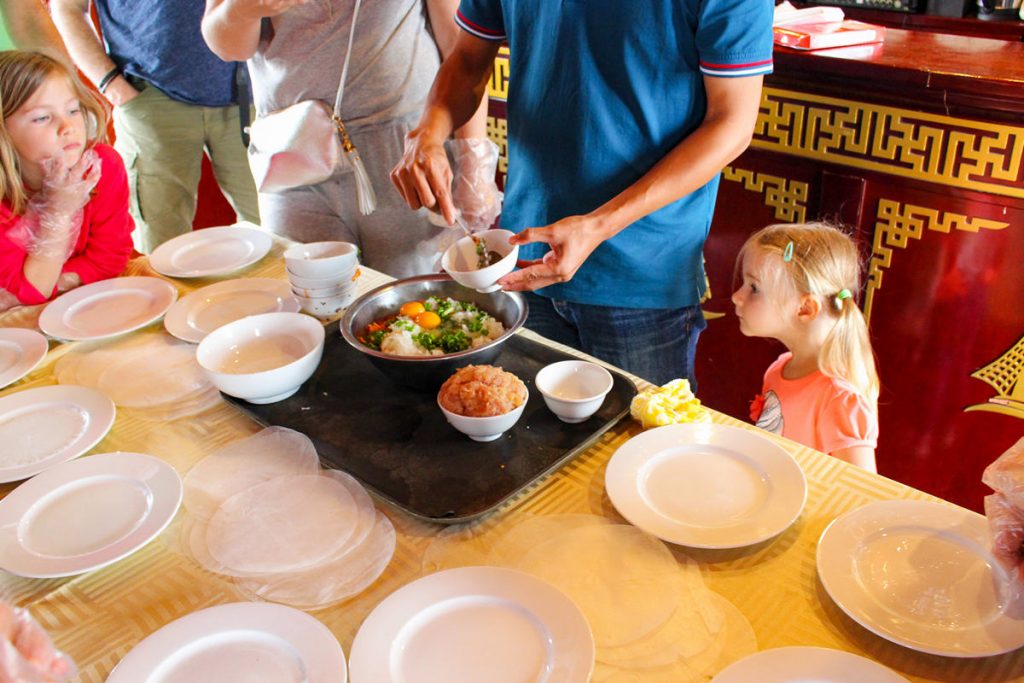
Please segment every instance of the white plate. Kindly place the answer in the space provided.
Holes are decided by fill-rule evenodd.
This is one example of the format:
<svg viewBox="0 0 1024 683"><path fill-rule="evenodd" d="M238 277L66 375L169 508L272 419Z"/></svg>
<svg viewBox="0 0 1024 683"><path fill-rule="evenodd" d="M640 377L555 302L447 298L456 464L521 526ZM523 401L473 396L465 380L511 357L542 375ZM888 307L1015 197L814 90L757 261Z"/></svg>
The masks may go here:
<svg viewBox="0 0 1024 683"><path fill-rule="evenodd" d="M66 292L45 307L39 319L40 330L49 335L63 340L89 340L115 336L141 328L159 319L177 299L177 290L171 283L155 277L119 277L93 283Z"/></svg>
<svg viewBox="0 0 1024 683"><path fill-rule="evenodd" d="M115 406L110 399L98 391L85 387L70 385L40 387L24 390L0 398L0 474L0 482L10 482L24 479L82 454L94 446L107 434L114 422Z"/></svg>
<svg viewBox="0 0 1024 683"><path fill-rule="evenodd" d="M58 465L25 482L0 501L0 568L19 576L41 578L72 576L103 567L122 559L147 543L164 529L174 516L182 500L182 484L179 476L171 466L152 456L121 452L94 455Z"/></svg>
<svg viewBox="0 0 1024 683"><path fill-rule="evenodd" d="M107 678L107 683L347 683L346 663L341 646L330 630L315 618L294 608L268 603L241 602L220 605L195 612L168 624L143 640L124 657Z"/></svg>
<svg viewBox="0 0 1024 683"><path fill-rule="evenodd" d="M199 343L211 332L226 324L250 315L272 312L299 312L299 303L291 293L289 285L286 281L263 278L249 278L220 282L200 289L186 296L173 305L165 317L164 324L169 334L188 342Z"/></svg>
<svg viewBox="0 0 1024 683"><path fill-rule="evenodd" d="M884 501L867 504L834 520L823 532L817 548L817 569L824 588L840 608L856 622L883 638L922 652L954 657L982 657L1008 652L1024 645L1024 616L1010 614L1011 579L991 554L987 523L983 516L953 505L918 501Z"/></svg>
<svg viewBox="0 0 1024 683"><path fill-rule="evenodd" d="M790 526L803 509L807 491L806 480L800 467L784 449L751 430L709 423L671 425L650 430L628 440L612 457L606 471L605 486L612 503L630 523L668 542L692 547L720 549L746 546L772 538Z"/></svg>
<svg viewBox="0 0 1024 683"><path fill-rule="evenodd" d="M432 574L404 586L382 601L364 621L354 639L349 659L353 683L575 683L589 680L594 661L595 645L584 615L567 597L551 585L525 573L498 567L462 567Z"/></svg>
<svg viewBox="0 0 1024 683"><path fill-rule="evenodd" d="M48 350L48 344L46 338L35 330L16 328L0 328L0 389L20 379L33 370L44 358Z"/></svg>
<svg viewBox="0 0 1024 683"><path fill-rule="evenodd" d="M906 679L886 667L866 658L846 652L827 648L813 647L783 647L760 652L733 663L712 679L711 683L828 683L909 683Z"/></svg>
<svg viewBox="0 0 1024 683"><path fill-rule="evenodd" d="M269 234L253 225L248 223L229 226L206 228L192 231L171 239L157 247L150 256L150 265L158 273L175 278L193 278L226 274L257 262L269 252L272 242Z"/></svg>

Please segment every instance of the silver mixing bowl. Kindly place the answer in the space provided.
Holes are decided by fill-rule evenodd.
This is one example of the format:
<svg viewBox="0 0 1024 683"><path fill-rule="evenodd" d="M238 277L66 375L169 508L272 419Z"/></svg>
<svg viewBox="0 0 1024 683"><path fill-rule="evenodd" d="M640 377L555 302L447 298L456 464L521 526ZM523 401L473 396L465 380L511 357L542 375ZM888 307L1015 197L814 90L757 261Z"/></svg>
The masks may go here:
<svg viewBox="0 0 1024 683"><path fill-rule="evenodd" d="M520 293L500 291L483 293L462 286L444 274L416 276L392 282L371 290L352 303L341 319L339 327L343 337L350 345L365 355L369 361L383 373L398 383L422 390L435 390L459 368L472 364L491 364L501 352L503 343L522 327L527 318L528 306ZM423 300L431 296L449 297L461 301L472 302L501 322L507 331L501 336L485 346L441 356L397 356L383 353L363 345L356 337L363 333L371 322L395 315L403 303Z"/></svg>

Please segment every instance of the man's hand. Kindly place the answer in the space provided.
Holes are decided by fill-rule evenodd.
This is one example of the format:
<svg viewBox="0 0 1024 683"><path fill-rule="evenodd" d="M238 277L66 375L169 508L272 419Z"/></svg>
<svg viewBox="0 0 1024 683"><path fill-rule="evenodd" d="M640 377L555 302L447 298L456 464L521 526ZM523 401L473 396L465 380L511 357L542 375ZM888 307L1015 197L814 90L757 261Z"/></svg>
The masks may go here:
<svg viewBox="0 0 1024 683"><path fill-rule="evenodd" d="M109 84L102 95L114 106L122 106L139 95L139 91L130 84L122 75L117 75Z"/></svg>
<svg viewBox="0 0 1024 683"><path fill-rule="evenodd" d="M416 128L407 135L403 157L391 172L392 181L411 209L427 208L439 210L449 225L453 224L457 214L452 197L451 186L453 174L444 147L444 141L435 139Z"/></svg>
<svg viewBox="0 0 1024 683"><path fill-rule="evenodd" d="M544 227L526 229L509 239L512 244L524 244L538 242L549 244L551 250L540 259L529 261L520 261L521 270L515 271L497 281L506 291L534 290L558 283L569 281L589 256L606 237L596 218L589 216L571 216Z"/></svg>

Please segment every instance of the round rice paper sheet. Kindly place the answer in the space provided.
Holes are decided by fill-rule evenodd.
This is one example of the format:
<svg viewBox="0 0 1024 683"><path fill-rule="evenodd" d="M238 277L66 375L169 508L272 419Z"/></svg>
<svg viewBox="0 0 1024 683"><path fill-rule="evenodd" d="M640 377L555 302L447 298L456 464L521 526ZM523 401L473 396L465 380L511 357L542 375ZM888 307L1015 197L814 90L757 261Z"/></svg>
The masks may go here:
<svg viewBox="0 0 1024 683"><path fill-rule="evenodd" d="M389 519L378 510L374 527L362 542L343 557L306 571L267 577L235 578L235 586L244 597L251 600L262 600L286 604L300 609L313 610L330 606L357 595L374 583L384 571L394 555L397 539L395 530Z"/></svg>
<svg viewBox="0 0 1024 683"><path fill-rule="evenodd" d="M487 564L516 568L522 558L539 545L548 541L564 533L591 526L609 526L613 524L610 520L599 516L587 514L562 514L558 515L529 517L519 522L503 533L492 545Z"/></svg>
<svg viewBox="0 0 1024 683"><path fill-rule="evenodd" d="M227 445L197 463L188 472L183 480L184 492L183 503L188 512L202 519L209 519L227 499L254 486L281 476L316 474L319 470L319 457L310 439L301 433L283 427L270 427L254 435Z"/></svg>
<svg viewBox="0 0 1024 683"><path fill-rule="evenodd" d="M518 562L518 568L545 580L562 590L581 609L591 627L597 648L622 645L638 640L666 623L680 602L675 586L679 569L674 556L660 540L632 526L596 524L584 526L558 535L534 547Z"/></svg>
<svg viewBox="0 0 1024 683"><path fill-rule="evenodd" d="M214 559L231 573L279 573L303 570L321 563L346 544L356 528L358 517L357 505L349 491L337 480L317 474L281 476L241 491L225 501L210 518L206 533L207 548Z"/></svg>

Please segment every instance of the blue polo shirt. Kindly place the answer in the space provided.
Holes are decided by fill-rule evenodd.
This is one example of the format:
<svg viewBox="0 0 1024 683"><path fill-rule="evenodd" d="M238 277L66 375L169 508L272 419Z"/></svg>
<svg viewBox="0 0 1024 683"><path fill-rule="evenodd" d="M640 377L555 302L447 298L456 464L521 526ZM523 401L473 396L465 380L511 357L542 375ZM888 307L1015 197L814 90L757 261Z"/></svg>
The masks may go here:
<svg viewBox="0 0 1024 683"><path fill-rule="evenodd" d="M568 216L588 213L629 187L702 123L707 106L703 78L748 76L771 73L773 0L486 0L462 0L455 20L463 29L482 39L508 42L511 56L508 96L508 170L501 226L513 231L546 225ZM643 308L672 308L697 304L704 289L702 250L711 222L718 185L718 176L701 188L638 221L598 247L569 282L550 286L538 292L554 298L597 305ZM539 258L549 247L535 243L521 249L522 258Z"/></svg>
<svg viewBox="0 0 1024 683"><path fill-rule="evenodd" d="M236 102L235 74L237 63L223 61L207 47L200 30L205 5L204 0L158 0L154 2L135 0L94 0L108 56L125 72L147 81L173 99L190 104L206 106L226 106Z"/></svg>

